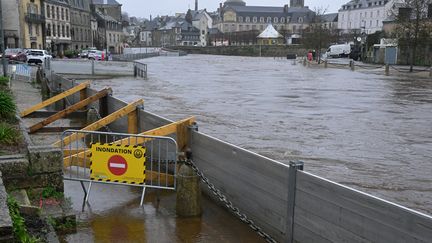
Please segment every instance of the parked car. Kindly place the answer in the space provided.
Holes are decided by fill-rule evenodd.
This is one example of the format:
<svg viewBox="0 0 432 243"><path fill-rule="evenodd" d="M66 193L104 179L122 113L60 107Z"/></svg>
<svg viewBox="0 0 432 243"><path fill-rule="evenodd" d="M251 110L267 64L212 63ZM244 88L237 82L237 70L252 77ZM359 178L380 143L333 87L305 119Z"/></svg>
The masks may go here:
<svg viewBox="0 0 432 243"><path fill-rule="evenodd" d="M92 60L101 61L105 60L106 57L104 52L103 51L95 50L89 50L88 53L88 59Z"/></svg>
<svg viewBox="0 0 432 243"><path fill-rule="evenodd" d="M27 57L26 53L24 49L14 48L16 49L6 49L5 52L5 59L6 57L9 61L10 62L25 62L27 61Z"/></svg>
<svg viewBox="0 0 432 243"><path fill-rule="evenodd" d="M83 50L77 55L81 58L88 58L89 54L89 50Z"/></svg>
<svg viewBox="0 0 432 243"><path fill-rule="evenodd" d="M27 61L30 65L31 63L38 64L43 64L47 59L51 59L53 57L45 50L31 49L33 50L30 50L27 56Z"/></svg>

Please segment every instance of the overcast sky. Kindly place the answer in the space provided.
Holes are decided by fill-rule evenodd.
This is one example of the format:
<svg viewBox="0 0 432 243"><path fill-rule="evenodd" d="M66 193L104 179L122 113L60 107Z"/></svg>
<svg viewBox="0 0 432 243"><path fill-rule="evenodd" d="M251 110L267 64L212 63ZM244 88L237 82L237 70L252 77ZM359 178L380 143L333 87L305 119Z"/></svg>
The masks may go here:
<svg viewBox="0 0 432 243"><path fill-rule="evenodd" d="M116 0L122 4L122 11L128 12L130 16L142 17L149 18L150 14L154 17L158 15L173 15L179 12L186 12L189 7L193 10L194 6L195 0ZM322 7L328 9L327 13L337 12L340 7L345 3L349 2L349 0L305 0L305 5L313 10L316 8ZM289 3L289 0L244 0L250 6L282 6L285 4ZM206 8L209 12L214 11L218 8L220 2L224 0L199 0L199 8L202 9Z"/></svg>

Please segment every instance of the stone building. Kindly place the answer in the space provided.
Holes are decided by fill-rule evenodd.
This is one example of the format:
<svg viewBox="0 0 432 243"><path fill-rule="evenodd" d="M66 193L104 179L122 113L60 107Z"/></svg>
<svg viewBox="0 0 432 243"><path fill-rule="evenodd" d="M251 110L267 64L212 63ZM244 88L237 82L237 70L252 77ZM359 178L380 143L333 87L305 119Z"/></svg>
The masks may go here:
<svg viewBox="0 0 432 243"><path fill-rule="evenodd" d="M20 25L21 43L21 48L41 49L45 49L45 15L42 0L20 0L18 5L19 21Z"/></svg>
<svg viewBox="0 0 432 243"><path fill-rule="evenodd" d="M19 1L15 0L11 1L0 1L2 11L3 21L3 25L5 37L5 44L6 48L18 48L22 46L21 33L19 13L18 11Z"/></svg>
<svg viewBox="0 0 432 243"><path fill-rule="evenodd" d="M91 23L90 5L89 0L68 0L70 5L70 24L71 28L70 32L71 35L72 49L77 50L85 49L93 46L92 42Z"/></svg>
<svg viewBox="0 0 432 243"><path fill-rule="evenodd" d="M71 33L70 8L67 0L45 0L45 12L46 22L45 26L46 32L46 48L52 52L56 56L63 56L65 51L69 49L72 43Z"/></svg>
<svg viewBox="0 0 432 243"><path fill-rule="evenodd" d="M338 15L338 28L346 33L351 32L361 32L367 34L372 34L383 29L383 21L392 15L392 10L394 5L402 1L403 0L352 0L343 5L339 11Z"/></svg>
<svg viewBox="0 0 432 243"><path fill-rule="evenodd" d="M242 0L228 0L220 4L218 17L214 21L214 27L217 27L221 32L226 33L234 32L251 31L255 30L262 31L271 23L277 31L285 35L290 34L301 34L304 29L307 28L315 13L305 6L303 0L291 0L291 7L287 4L279 7L265 6L249 6Z"/></svg>
<svg viewBox="0 0 432 243"><path fill-rule="evenodd" d="M92 2L91 9L93 17L96 19L97 24L96 39L93 41L98 44L95 46L99 49L105 49L114 54L119 54L123 53L123 46L124 34L123 30L121 8L123 6L114 0L93 0Z"/></svg>

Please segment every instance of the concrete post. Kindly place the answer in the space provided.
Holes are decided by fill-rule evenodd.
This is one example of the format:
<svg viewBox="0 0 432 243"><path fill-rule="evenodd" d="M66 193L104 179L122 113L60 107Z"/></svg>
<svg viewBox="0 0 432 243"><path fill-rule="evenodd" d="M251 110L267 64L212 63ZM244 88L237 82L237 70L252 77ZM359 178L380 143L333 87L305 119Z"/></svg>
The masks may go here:
<svg viewBox="0 0 432 243"><path fill-rule="evenodd" d="M388 76L390 75L390 66L391 65L387 64L385 66L385 75Z"/></svg>
<svg viewBox="0 0 432 243"><path fill-rule="evenodd" d="M328 61L326 59L324 62L324 67L327 68L328 68Z"/></svg>
<svg viewBox="0 0 432 243"><path fill-rule="evenodd" d="M350 64L351 71L355 71L355 67L354 60L353 62L351 59Z"/></svg>
<svg viewBox="0 0 432 243"><path fill-rule="evenodd" d="M189 217L198 216L202 214L201 198L201 191L199 183L200 179L196 174L191 167L186 165L182 165L178 171L177 180L176 208L177 215L184 217Z"/></svg>
<svg viewBox="0 0 432 243"><path fill-rule="evenodd" d="M136 78L138 74L137 73L137 67L135 63L134 66L134 77Z"/></svg>
<svg viewBox="0 0 432 243"><path fill-rule="evenodd" d="M92 75L95 75L95 60L91 60Z"/></svg>

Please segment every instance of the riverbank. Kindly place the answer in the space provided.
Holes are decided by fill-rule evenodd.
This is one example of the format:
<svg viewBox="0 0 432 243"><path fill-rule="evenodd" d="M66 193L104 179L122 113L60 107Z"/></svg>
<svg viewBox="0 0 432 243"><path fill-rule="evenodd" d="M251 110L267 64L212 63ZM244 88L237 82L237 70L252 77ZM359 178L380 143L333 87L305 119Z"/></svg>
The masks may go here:
<svg viewBox="0 0 432 243"><path fill-rule="evenodd" d="M289 46L283 45L250 45L246 46L219 46L215 47L213 46L201 47L185 46L181 46L169 47L173 49L187 52L189 54L201 54L216 55L239 56L253 56L260 57L258 56L267 57L282 57L286 58L288 54L295 54L298 56L305 56L307 52L305 48L299 45L293 45Z"/></svg>

